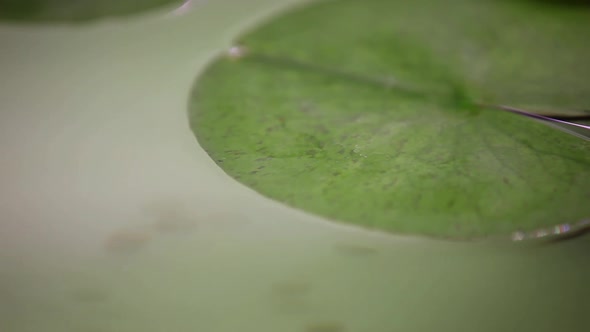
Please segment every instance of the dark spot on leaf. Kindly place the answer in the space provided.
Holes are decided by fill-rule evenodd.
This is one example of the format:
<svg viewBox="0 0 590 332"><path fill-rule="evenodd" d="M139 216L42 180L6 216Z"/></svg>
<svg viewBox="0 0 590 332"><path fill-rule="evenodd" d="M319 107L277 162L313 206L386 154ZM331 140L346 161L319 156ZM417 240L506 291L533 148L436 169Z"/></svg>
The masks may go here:
<svg viewBox="0 0 590 332"><path fill-rule="evenodd" d="M301 102L300 105L300 107L298 108L300 112L308 114L312 112L310 111L313 111L313 104L310 102Z"/></svg>
<svg viewBox="0 0 590 332"><path fill-rule="evenodd" d="M321 125L315 127L318 132L324 134L328 133L329 131L325 126Z"/></svg>
<svg viewBox="0 0 590 332"><path fill-rule="evenodd" d="M311 157L315 157L317 155L317 151L315 150L308 150L307 149L306 154Z"/></svg>
<svg viewBox="0 0 590 332"><path fill-rule="evenodd" d="M392 181L390 182L389 182L383 185L383 189L387 190L393 188L395 186L396 182L397 181Z"/></svg>

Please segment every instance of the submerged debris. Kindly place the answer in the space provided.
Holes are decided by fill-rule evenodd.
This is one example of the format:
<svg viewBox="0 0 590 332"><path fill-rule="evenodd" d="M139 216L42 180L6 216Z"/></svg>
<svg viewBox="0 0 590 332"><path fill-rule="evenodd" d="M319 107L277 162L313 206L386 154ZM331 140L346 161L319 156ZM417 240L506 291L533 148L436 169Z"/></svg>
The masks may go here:
<svg viewBox="0 0 590 332"><path fill-rule="evenodd" d="M305 332L341 332L345 331L344 325L340 323L336 322L321 322L317 323L314 323L310 325L309 324L305 330Z"/></svg>
<svg viewBox="0 0 590 332"><path fill-rule="evenodd" d="M122 230L114 233L107 238L105 244L105 248L108 252L117 253L128 253L135 252L145 247L152 238L151 234L149 232L141 230Z"/></svg>
<svg viewBox="0 0 590 332"><path fill-rule="evenodd" d="M109 295L107 291L103 289L93 288L80 288L82 289L77 289L73 291L72 296L75 300L79 302L90 303L97 303L106 301L108 299Z"/></svg>
<svg viewBox="0 0 590 332"><path fill-rule="evenodd" d="M299 314L305 312L308 307L307 296L311 289L311 285L305 282L289 281L282 282L272 285L273 301L280 313L293 314Z"/></svg>
<svg viewBox="0 0 590 332"><path fill-rule="evenodd" d="M338 244L335 246L335 250L342 254L353 256L367 256L376 254L378 252L377 249L368 246L352 244Z"/></svg>
<svg viewBox="0 0 590 332"><path fill-rule="evenodd" d="M168 219L162 218L153 223L156 230L162 233L182 233L192 231L196 228L196 222L185 218L174 218Z"/></svg>
<svg viewBox="0 0 590 332"><path fill-rule="evenodd" d="M307 294L311 289L311 285L307 283L303 282L284 282L273 285L272 289L274 293L280 296L299 296Z"/></svg>

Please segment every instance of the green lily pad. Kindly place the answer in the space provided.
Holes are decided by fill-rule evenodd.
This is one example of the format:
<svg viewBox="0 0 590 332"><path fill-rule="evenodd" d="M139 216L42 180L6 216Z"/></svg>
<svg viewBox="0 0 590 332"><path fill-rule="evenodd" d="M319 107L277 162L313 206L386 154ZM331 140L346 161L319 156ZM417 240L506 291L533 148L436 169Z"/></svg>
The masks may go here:
<svg viewBox="0 0 590 332"><path fill-rule="evenodd" d="M485 104L499 104L537 110L572 110L590 108L590 44L586 43L590 24L590 9L524 1L494 0L411 1L345 0L320 2L288 12L239 38L245 55L238 58L220 57L197 80L190 107L191 126L200 144L229 175L266 196L285 204L338 221L391 232L453 238L475 238L502 235L580 221L590 216L590 142L562 132L525 117L479 106Z"/></svg>
<svg viewBox="0 0 590 332"><path fill-rule="evenodd" d="M0 0L0 20L34 22L75 22L107 17L129 15L148 10L175 3L182 3L182 0Z"/></svg>

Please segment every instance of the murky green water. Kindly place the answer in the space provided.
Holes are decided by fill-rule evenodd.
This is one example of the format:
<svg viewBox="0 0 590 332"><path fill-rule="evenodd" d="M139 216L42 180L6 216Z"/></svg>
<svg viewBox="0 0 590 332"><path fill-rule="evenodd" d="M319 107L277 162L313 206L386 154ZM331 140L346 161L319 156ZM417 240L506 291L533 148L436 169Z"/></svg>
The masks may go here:
<svg viewBox="0 0 590 332"><path fill-rule="evenodd" d="M379 235L333 224L265 199L227 177L196 143L186 121L187 98L196 75L213 56L230 45L234 35L292 1L251 0L214 0L181 16L155 13L80 27L0 25L2 88L0 92L0 149L2 153L0 187L0 331L14 332L241 331L363 332L424 331L586 331L590 326L586 313L590 309L589 292L588 237L543 246L531 245L453 243Z"/></svg>

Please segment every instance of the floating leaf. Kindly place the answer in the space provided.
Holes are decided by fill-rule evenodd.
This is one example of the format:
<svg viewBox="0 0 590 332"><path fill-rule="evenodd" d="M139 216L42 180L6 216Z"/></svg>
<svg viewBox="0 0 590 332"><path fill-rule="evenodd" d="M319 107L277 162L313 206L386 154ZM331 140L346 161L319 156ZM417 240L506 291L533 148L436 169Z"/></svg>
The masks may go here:
<svg viewBox="0 0 590 332"><path fill-rule="evenodd" d="M62 21L81 21L111 16L127 15L142 11L149 10L173 3L182 3L182 0L0 0L0 20L21 21L33 22L36 21L47 21L51 22Z"/></svg>
<svg viewBox="0 0 590 332"><path fill-rule="evenodd" d="M227 173L266 196L293 206L334 220L392 232L460 238L506 235L518 230L529 231L558 224L575 223L590 216L590 142L565 133L523 116L478 106L484 104L499 104L526 109L581 110L590 107L590 44L586 43L590 24L589 8L510 0L395 1L373 0L365 1L343 0L321 2L294 10L241 37L233 58L223 57L214 62L197 82L191 105L191 125L201 145Z"/></svg>

